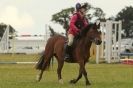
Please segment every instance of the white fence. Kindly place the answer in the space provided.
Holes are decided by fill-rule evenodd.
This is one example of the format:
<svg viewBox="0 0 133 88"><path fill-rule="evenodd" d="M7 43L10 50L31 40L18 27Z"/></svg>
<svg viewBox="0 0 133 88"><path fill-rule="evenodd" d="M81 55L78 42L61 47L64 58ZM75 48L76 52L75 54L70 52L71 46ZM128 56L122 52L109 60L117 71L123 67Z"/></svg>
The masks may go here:
<svg viewBox="0 0 133 88"><path fill-rule="evenodd" d="M20 35L21 36L9 35L9 32L9 26L7 26L7 27L2 38L0 42L0 53L24 53L28 54L33 53L38 53L42 52L45 48L45 43L46 45L47 40L50 36L50 34L47 28L46 26L46 28L47 32L46 30L46 35L27 35L29 36L25 35L27 36L22 35L24 36ZM9 36L11 37L11 36L14 38L10 39L9 40ZM20 38L24 38L25 39L20 39ZM32 37L32 39L28 39L30 38Z"/></svg>
<svg viewBox="0 0 133 88"><path fill-rule="evenodd" d="M99 63L99 58L105 58L105 61L108 63L114 62L118 62L120 61L120 57L119 57L121 50L121 38L122 22L120 21L109 21L109 20L106 22L101 22L100 25L101 23L102 37L101 35L102 39L101 49L98 48L101 46L97 46L97 52L96 59L96 63ZM117 47L116 43L117 41L118 45ZM117 39L117 35L118 37L118 42ZM101 54L98 53L102 52L101 53Z"/></svg>

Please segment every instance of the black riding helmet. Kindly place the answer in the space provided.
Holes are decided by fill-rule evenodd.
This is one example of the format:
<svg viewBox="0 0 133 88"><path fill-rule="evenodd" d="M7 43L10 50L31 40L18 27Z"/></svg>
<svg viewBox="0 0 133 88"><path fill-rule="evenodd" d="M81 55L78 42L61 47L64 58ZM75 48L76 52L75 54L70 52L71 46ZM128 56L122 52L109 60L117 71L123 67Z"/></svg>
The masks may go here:
<svg viewBox="0 0 133 88"><path fill-rule="evenodd" d="M84 8L87 10L88 8L88 3L77 3L76 6L76 10L79 11L79 9Z"/></svg>

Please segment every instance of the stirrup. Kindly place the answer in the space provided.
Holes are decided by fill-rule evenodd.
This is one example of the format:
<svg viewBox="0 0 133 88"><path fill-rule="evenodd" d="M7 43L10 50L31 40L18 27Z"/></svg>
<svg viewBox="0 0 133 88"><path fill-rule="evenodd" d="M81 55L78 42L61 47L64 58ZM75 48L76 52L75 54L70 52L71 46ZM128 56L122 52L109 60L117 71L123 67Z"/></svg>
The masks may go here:
<svg viewBox="0 0 133 88"><path fill-rule="evenodd" d="M71 56L68 54L66 54L64 58L64 61L69 62L71 61Z"/></svg>
<svg viewBox="0 0 133 88"><path fill-rule="evenodd" d="M70 55L65 55L64 59L66 60L67 58L67 60L70 59Z"/></svg>

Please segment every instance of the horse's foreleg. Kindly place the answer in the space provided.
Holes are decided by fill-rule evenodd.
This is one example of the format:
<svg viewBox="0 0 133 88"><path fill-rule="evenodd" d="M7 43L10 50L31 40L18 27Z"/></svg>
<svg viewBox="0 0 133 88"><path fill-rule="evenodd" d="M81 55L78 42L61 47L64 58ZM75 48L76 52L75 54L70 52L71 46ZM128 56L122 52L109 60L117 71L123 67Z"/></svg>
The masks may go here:
<svg viewBox="0 0 133 88"><path fill-rule="evenodd" d="M74 84L78 82L78 81L82 76L83 72L83 68L85 65L85 64L81 62L79 63L80 69L79 70L79 74L77 78L78 79L74 79L69 82Z"/></svg>
<svg viewBox="0 0 133 88"><path fill-rule="evenodd" d="M78 79L71 80L70 83L74 83L74 85L77 81L78 83L78 80L82 77L82 73L84 76L86 81L86 85L90 85L90 83L88 79L87 74L85 67L85 63L81 61L79 64L80 66L79 74L77 78Z"/></svg>
<svg viewBox="0 0 133 88"><path fill-rule="evenodd" d="M39 82L41 80L44 70L41 70L39 74L37 75L36 80Z"/></svg>
<svg viewBox="0 0 133 88"><path fill-rule="evenodd" d="M61 60L58 60L58 66L57 71L59 83L63 84L62 75L61 74L62 68L64 64L64 60L63 59L59 59Z"/></svg>
<svg viewBox="0 0 133 88"><path fill-rule="evenodd" d="M78 81L82 76L81 66L79 70L79 74L77 78L78 79L74 79L69 82L74 84L78 82Z"/></svg>
<svg viewBox="0 0 133 88"><path fill-rule="evenodd" d="M85 63L84 65L82 71L86 81L86 85L90 85L90 83L88 79L87 74L85 67Z"/></svg>

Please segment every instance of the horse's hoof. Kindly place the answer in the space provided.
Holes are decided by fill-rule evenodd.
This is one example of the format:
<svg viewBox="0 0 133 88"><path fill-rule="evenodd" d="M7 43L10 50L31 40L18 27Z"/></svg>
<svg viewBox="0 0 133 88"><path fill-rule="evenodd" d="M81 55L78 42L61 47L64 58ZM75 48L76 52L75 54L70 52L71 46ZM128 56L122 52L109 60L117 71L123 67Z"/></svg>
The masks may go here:
<svg viewBox="0 0 133 88"><path fill-rule="evenodd" d="M86 86L88 86L92 84L90 82L86 82Z"/></svg>
<svg viewBox="0 0 133 88"><path fill-rule="evenodd" d="M74 79L72 80L70 80L71 85L72 84L75 84L76 82L76 80Z"/></svg>
<svg viewBox="0 0 133 88"><path fill-rule="evenodd" d="M59 82L60 84L64 84L63 79L60 79Z"/></svg>
<svg viewBox="0 0 133 88"><path fill-rule="evenodd" d="M38 83L41 79L40 75L37 75L36 77L36 81L38 81Z"/></svg>

